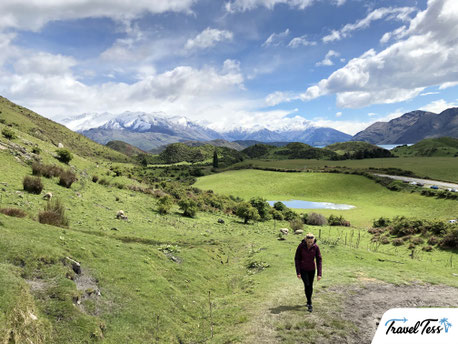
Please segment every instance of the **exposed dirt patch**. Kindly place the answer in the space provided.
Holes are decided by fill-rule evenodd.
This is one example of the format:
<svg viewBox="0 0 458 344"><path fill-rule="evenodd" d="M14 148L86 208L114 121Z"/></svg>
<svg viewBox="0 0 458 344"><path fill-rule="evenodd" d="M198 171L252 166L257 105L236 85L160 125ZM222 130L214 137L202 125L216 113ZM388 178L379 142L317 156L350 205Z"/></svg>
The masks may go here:
<svg viewBox="0 0 458 344"><path fill-rule="evenodd" d="M101 294L100 290L97 284L97 280L93 277L87 269L81 268L81 273L77 275L74 280L76 285L77 290L80 292L80 296L74 300L79 309L83 312L87 314L94 315L99 315L101 311L101 306L100 302ZM88 307L89 303L91 304L91 307Z"/></svg>
<svg viewBox="0 0 458 344"><path fill-rule="evenodd" d="M282 289L262 306L262 311L256 316L254 321L247 324L247 333L244 343L314 343L320 344L329 343L336 343L359 344L370 343L376 330L378 323L385 311L392 308L409 307L458 307L458 288L448 286L424 284L419 283L399 286L360 276L358 284L325 288L316 288L314 294L314 313L308 313L305 303L302 286L296 286Z"/></svg>

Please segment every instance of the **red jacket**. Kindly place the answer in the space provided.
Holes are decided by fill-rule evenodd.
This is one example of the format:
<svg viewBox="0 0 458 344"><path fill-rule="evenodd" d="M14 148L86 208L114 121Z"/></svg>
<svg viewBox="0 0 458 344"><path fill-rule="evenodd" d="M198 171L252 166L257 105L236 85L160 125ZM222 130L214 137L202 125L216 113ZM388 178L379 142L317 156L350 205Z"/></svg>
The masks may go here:
<svg viewBox="0 0 458 344"><path fill-rule="evenodd" d="M306 239L303 239L299 245L296 251L295 258L295 265L297 274L300 274L300 270L307 271L312 271L317 268L318 272L317 275L322 277L322 259L319 247L316 244L316 239L310 248L307 247ZM314 262L316 257L316 263Z"/></svg>

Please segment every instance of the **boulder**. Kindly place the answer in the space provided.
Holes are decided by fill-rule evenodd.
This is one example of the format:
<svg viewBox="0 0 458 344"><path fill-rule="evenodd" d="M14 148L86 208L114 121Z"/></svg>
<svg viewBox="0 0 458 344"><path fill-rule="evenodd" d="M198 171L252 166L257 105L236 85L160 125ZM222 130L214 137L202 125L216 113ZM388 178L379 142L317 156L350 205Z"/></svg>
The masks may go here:
<svg viewBox="0 0 458 344"><path fill-rule="evenodd" d="M217 222L221 224L224 224L226 222L222 219L218 219L218 221Z"/></svg>

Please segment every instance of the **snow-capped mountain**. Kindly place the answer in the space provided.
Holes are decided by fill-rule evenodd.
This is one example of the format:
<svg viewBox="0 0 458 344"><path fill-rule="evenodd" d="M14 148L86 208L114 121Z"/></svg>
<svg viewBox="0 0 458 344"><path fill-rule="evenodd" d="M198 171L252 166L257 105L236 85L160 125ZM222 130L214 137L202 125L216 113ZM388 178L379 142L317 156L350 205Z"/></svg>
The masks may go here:
<svg viewBox="0 0 458 344"><path fill-rule="evenodd" d="M110 141L117 140L123 141L145 150L150 150L171 143L191 140L196 141L208 141L218 139L222 139L230 141L241 140L254 140L264 142L301 142L313 145L325 145L337 142L349 141L351 136L330 128L314 127L311 122L299 116L279 123L272 122L247 128L239 127L231 130L217 129L212 129L213 125L202 125L192 121L183 116L169 117L164 113L125 112L119 115L113 115L108 113L98 114L85 114L75 117L62 120L60 122L73 130L77 131L99 143L105 144Z"/></svg>

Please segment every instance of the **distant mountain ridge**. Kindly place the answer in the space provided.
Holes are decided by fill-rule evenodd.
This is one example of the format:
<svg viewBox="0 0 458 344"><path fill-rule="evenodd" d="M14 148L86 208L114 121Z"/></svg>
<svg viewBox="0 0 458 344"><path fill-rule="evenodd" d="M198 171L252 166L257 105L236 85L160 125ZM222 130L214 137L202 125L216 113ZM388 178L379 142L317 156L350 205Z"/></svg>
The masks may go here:
<svg viewBox="0 0 458 344"><path fill-rule="evenodd" d="M239 128L228 131L216 131L206 126L195 123L183 116L165 117L163 113L126 112L115 117L106 113L101 114L102 118L96 120L97 114L86 114L60 121L70 128L79 132L97 142L104 144L110 141L123 141L146 151L154 150L162 146L176 142L224 140L228 141L249 140L264 142L300 142L312 145L325 145L350 140L351 136L331 128L314 127L305 119L300 120L276 130L260 127L248 129Z"/></svg>
<svg viewBox="0 0 458 344"><path fill-rule="evenodd" d="M353 136L352 141L363 141L375 144L404 144L415 143L425 139L443 137L447 136L450 137L458 138L458 108L450 108L438 114L419 110L410 112L388 122L377 122Z"/></svg>

